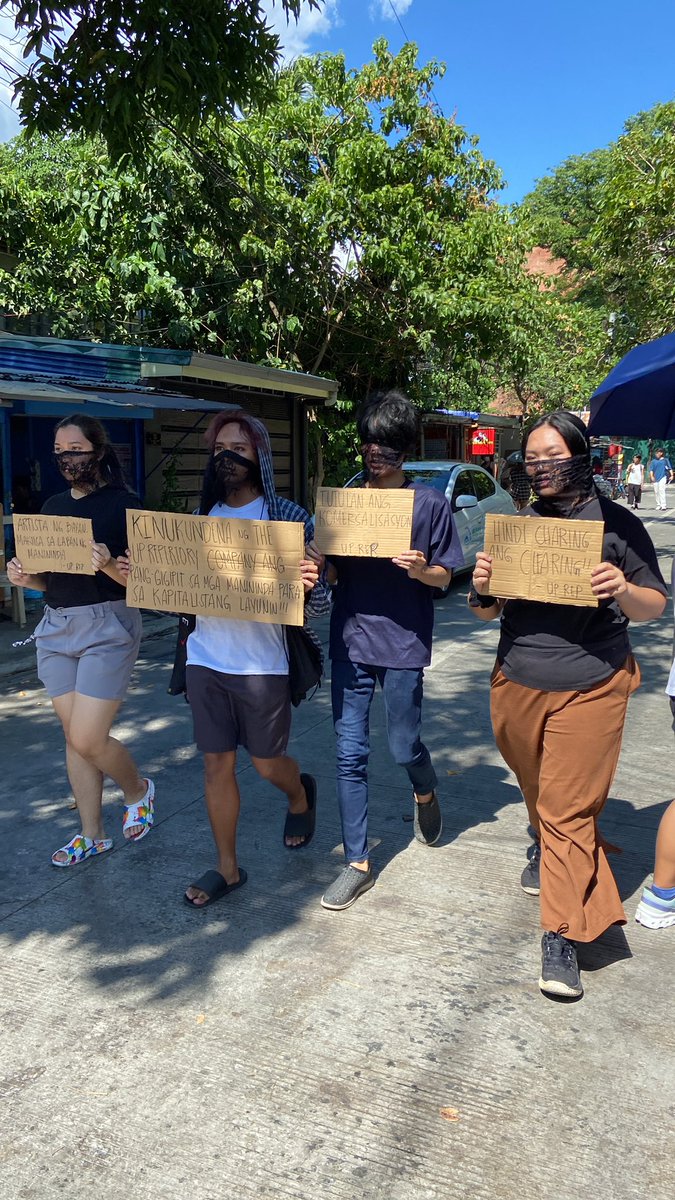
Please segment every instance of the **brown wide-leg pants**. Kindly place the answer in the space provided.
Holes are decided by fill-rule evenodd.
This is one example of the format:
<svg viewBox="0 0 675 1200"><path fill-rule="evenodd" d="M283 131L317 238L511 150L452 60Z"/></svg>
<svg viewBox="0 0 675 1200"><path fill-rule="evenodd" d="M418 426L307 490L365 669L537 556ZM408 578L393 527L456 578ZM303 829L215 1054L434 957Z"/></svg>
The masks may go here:
<svg viewBox="0 0 675 1200"><path fill-rule="evenodd" d="M541 921L544 929L563 933L574 941L590 942L613 924L627 921L596 821L605 804L618 761L629 695L640 685L640 669L632 656L608 679L587 691L543 692L509 681L497 665L492 677L491 698L492 723L498 748L517 778L527 806L530 822L541 839Z"/></svg>

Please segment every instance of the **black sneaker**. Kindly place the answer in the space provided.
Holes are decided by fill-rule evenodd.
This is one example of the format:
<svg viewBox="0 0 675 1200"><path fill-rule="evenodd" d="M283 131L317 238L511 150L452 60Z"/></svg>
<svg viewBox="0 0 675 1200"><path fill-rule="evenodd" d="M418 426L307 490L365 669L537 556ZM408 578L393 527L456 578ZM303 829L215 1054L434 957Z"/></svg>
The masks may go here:
<svg viewBox="0 0 675 1200"><path fill-rule="evenodd" d="M576 944L559 933L545 932L542 939L542 969L539 986L543 992L553 995L567 997L577 997L583 994L577 959Z"/></svg>
<svg viewBox="0 0 675 1200"><path fill-rule="evenodd" d="M365 872L348 864L338 877L329 887L321 898L321 904L324 908L334 911L339 911L349 907L366 891L374 885L375 879L370 864Z"/></svg>
<svg viewBox="0 0 675 1200"><path fill-rule="evenodd" d="M434 790L430 801L420 805L414 798L414 834L416 839L426 845L434 845L441 836L442 828L442 816L436 791Z"/></svg>
<svg viewBox="0 0 675 1200"><path fill-rule="evenodd" d="M540 875L541 845L539 841L535 841L528 854L529 860L521 875L521 887L528 895L539 895L540 891Z"/></svg>

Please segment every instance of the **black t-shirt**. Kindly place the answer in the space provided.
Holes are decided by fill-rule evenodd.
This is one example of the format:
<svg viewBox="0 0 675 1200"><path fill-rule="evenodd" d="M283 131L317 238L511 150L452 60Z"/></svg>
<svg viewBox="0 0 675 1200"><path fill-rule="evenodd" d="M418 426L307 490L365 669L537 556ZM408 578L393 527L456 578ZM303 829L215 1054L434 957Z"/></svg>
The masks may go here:
<svg viewBox="0 0 675 1200"><path fill-rule="evenodd" d="M398 669L421 668L430 663L433 627L433 588L409 577L406 572L388 559L334 556L330 559L337 569L338 576L330 627L330 659ZM448 500L435 489L410 481L406 486L415 488L412 528L412 548L422 551L429 565L453 569L465 563Z"/></svg>
<svg viewBox="0 0 675 1200"><path fill-rule="evenodd" d="M617 670L629 655L628 620L615 600L602 600L597 607L581 607L508 599L502 614L497 659L505 676L516 683L542 691L587 690L606 679ZM629 582L667 594L654 546L641 521L629 511L603 497L597 497L573 514L574 520L604 520L603 560L618 566ZM535 503L517 515L524 518L541 515Z"/></svg>
<svg viewBox="0 0 675 1200"><path fill-rule="evenodd" d="M141 505L137 496L125 488L107 485L77 500L72 497L70 490L55 495L46 500L41 510L45 515L91 518L94 541L107 545L113 558L123 555L127 547L126 509L140 509ZM82 606L126 598L126 589L101 571L92 576L51 572L47 573L46 603L53 608Z"/></svg>

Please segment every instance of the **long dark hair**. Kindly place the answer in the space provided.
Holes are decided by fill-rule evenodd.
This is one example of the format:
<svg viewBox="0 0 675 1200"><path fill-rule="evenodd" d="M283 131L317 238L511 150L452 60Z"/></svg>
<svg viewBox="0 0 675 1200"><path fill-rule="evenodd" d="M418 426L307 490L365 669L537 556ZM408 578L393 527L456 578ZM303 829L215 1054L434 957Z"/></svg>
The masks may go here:
<svg viewBox="0 0 675 1200"><path fill-rule="evenodd" d="M419 414L412 402L401 392L392 389L387 391L377 391L369 394L357 411L356 418L358 434L362 444L373 443L383 444L403 454L411 452L414 448L419 427Z"/></svg>
<svg viewBox="0 0 675 1200"><path fill-rule="evenodd" d="M127 484L124 478L123 470L117 454L110 441L107 431L101 422L95 418L84 414L76 413L62 419L55 428L55 433L69 426L76 426L91 444L98 457L98 466L100 477L105 483L114 487L127 488Z"/></svg>
<svg viewBox="0 0 675 1200"><path fill-rule="evenodd" d="M560 434L573 456L580 455L587 456L590 462L591 447L587 427L577 414L568 410L561 409L543 415L533 422L524 432L521 448L524 460L528 438L536 430L544 426L550 426Z"/></svg>

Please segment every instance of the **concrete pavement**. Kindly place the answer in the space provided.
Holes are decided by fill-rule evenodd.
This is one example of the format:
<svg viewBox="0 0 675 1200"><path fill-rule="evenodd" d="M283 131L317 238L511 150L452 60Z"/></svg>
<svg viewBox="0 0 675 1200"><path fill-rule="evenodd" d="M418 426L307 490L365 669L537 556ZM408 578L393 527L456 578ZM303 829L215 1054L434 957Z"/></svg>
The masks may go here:
<svg viewBox="0 0 675 1200"><path fill-rule="evenodd" d="M319 895L341 866L328 687L295 713L292 751L320 782L318 828L311 849L290 854L282 846L283 805L242 757L240 859L250 875L245 888L202 914L181 904L183 886L213 863L199 759L192 745L188 707L167 695L174 625L149 628L118 731L157 786L157 828L137 846L122 842L119 797L109 791L108 830L117 840L112 854L60 873L49 866L49 854L74 832L59 731L28 660L11 659L2 635L2 883L0 888L2 1040L0 1142L1 1193L10 1200L48 1200L52 1197L151 1200L484 1200L585 1200L591 1191L614 1200L673 1200L674 1032L670 986L675 958L675 930L653 933L632 921L642 883L651 871L657 822L672 794L673 737L664 686L670 664L672 619L632 630L645 681L631 704L621 763L601 827L625 852L613 860L630 922L583 952L585 998L575 1005L546 1000L539 992L538 904L518 887L528 842L523 801L494 747L489 726L488 683L498 631L471 618L460 581L438 606L435 660L426 678L426 735L441 778L445 828L438 848L412 844L411 805L405 776L388 759L379 700L373 718L371 830L378 884L347 913L330 915L318 906ZM675 539L675 514L650 514L641 512L660 550L667 578Z"/></svg>

